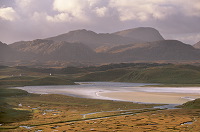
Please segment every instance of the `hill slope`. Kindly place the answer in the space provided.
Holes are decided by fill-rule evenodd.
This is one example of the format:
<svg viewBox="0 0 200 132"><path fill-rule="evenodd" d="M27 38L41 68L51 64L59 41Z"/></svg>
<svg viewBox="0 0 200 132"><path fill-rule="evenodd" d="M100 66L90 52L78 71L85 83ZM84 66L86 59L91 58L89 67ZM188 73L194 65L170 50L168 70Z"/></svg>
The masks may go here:
<svg viewBox="0 0 200 132"><path fill-rule="evenodd" d="M127 61L125 62L136 60L152 61L159 60L167 60L165 61L172 60L181 61L195 60L199 60L200 58L200 50L196 49L190 45L188 45L176 40L162 40L164 41L159 41L146 43L142 43L125 45L116 46L111 48L106 51L106 53L113 55L112 61L113 60L117 62L118 61Z"/></svg>
<svg viewBox="0 0 200 132"><path fill-rule="evenodd" d="M124 82L141 82L158 83L162 83L181 84L198 84L200 81L200 72L197 70L192 69L184 67L170 66L172 67L169 66L165 67L157 67L149 68L145 69L135 70L129 73L118 79L117 80L117 81Z"/></svg>
<svg viewBox="0 0 200 132"><path fill-rule="evenodd" d="M124 67L123 66L119 68L118 67L111 69L106 69L102 71L95 71L86 73L79 77L77 77L75 81L110 81L123 82L144 83L153 83L170 84L175 86L179 86L177 85L180 84L187 86L195 84L200 84L200 71L199 66L185 65L162 64L152 63L153 64L145 63L136 63L134 64L130 64ZM120 66L120 64L117 65Z"/></svg>
<svg viewBox="0 0 200 132"><path fill-rule="evenodd" d="M19 55L20 57L20 54L8 46L8 45L1 42L0 43L0 62L12 61L15 60Z"/></svg>
<svg viewBox="0 0 200 132"><path fill-rule="evenodd" d="M12 48L16 50L25 54L26 54L23 59L25 60L29 60L33 59L43 61L41 60L48 61L55 60L59 61L63 60L64 61L81 61L85 60L89 61L93 58L96 57L96 53L87 46L83 44L79 43L71 43L62 41L58 42L55 42L51 40L42 40L38 39L38 40L31 41L27 41L19 42L9 45Z"/></svg>

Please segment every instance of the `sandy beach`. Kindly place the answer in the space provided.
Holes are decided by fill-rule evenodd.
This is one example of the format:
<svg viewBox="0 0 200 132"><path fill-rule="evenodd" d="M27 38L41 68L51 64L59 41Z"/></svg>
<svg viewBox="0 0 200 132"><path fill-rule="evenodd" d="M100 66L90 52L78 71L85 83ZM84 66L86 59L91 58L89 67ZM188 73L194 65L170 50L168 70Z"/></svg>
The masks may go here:
<svg viewBox="0 0 200 132"><path fill-rule="evenodd" d="M148 84L131 83L127 83L107 82L91 82L83 83L83 82L79 84L81 85L71 85L49 86L33 86L17 87L18 89L22 89L27 91L31 93L44 94L63 94L65 95L78 97L95 99L112 100L130 101L134 102L151 103L172 104L182 104L200 97L200 87L154 87L144 86Z"/></svg>
<svg viewBox="0 0 200 132"><path fill-rule="evenodd" d="M119 100L128 101L138 102L149 103L154 103L171 104L182 104L189 101L200 97L200 95L198 94L193 94L175 93L167 93L149 92L107 92L103 93L99 93L98 92L99 96L107 97Z"/></svg>

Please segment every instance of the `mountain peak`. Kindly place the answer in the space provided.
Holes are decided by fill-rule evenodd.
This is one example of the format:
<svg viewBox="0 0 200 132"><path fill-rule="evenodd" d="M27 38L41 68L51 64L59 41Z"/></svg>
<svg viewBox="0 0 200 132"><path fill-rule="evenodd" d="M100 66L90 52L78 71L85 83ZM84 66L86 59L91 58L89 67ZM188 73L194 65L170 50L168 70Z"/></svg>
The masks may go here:
<svg viewBox="0 0 200 132"><path fill-rule="evenodd" d="M120 36L131 38L136 39L137 39L141 40L145 42L150 42L155 41L164 40L164 39L159 32L159 31L154 28L150 27L137 27L139 28L134 28L121 31L113 33Z"/></svg>
<svg viewBox="0 0 200 132"><path fill-rule="evenodd" d="M98 34L90 30L82 29L77 30L71 31L65 34L62 35L64 35L68 34L73 35L82 35L86 36L91 35L96 35Z"/></svg>
<svg viewBox="0 0 200 132"><path fill-rule="evenodd" d="M200 41L198 42L192 46L198 49L200 49Z"/></svg>

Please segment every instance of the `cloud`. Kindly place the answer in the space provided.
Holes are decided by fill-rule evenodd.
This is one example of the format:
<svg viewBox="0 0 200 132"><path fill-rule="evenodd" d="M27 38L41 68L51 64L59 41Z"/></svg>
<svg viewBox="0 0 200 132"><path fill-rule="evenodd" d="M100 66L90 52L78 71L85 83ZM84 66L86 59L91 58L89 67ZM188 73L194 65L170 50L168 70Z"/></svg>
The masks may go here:
<svg viewBox="0 0 200 132"><path fill-rule="evenodd" d="M47 19L53 22L70 22L80 20L78 21L87 22L92 22L95 16L96 17L104 17L106 13L109 10L104 6L102 4L102 0L58 0L54 0L53 7L54 10L60 13L54 16L50 16L46 17L49 18ZM103 0L104 1L106 0Z"/></svg>
<svg viewBox="0 0 200 132"><path fill-rule="evenodd" d="M164 19L175 12L175 10L172 6L165 4L163 0L153 0L155 1L149 0L142 0L144 1L138 0L110 0L110 4L109 2L110 7L114 8L118 11L119 15L119 19L122 21L137 20L142 21L146 21L150 19L160 19L160 20Z"/></svg>
<svg viewBox="0 0 200 132"><path fill-rule="evenodd" d="M169 35L168 38L182 41L183 42L189 44L193 44L191 45L195 44L200 41L200 33L195 33L197 34L192 33L190 34L185 34L173 35Z"/></svg>
<svg viewBox="0 0 200 132"><path fill-rule="evenodd" d="M157 19L162 20L168 18L168 16L180 14L190 16L200 17L200 2L199 0L195 0L191 2L191 0L175 0L177 1L171 0L142 0L144 1L138 0L110 0L109 6L116 9L118 11L119 15L119 19L122 21L136 20L143 21L147 21L151 19Z"/></svg>
<svg viewBox="0 0 200 132"><path fill-rule="evenodd" d="M62 13L58 14L54 16L46 16L46 19L51 22L67 22L72 21L72 18L66 13Z"/></svg>
<svg viewBox="0 0 200 132"><path fill-rule="evenodd" d="M87 18L86 14L85 13L86 8L88 3L86 0L86 2L82 0L55 0L53 4L53 9L61 13L54 17L55 19L62 18L70 19L69 18L69 17L81 19L79 20L86 20ZM64 21L62 19L60 20ZM68 21L67 19L66 21Z"/></svg>
<svg viewBox="0 0 200 132"><path fill-rule="evenodd" d="M179 0L173 1L175 0L170 0L170 3L176 6L176 10L177 9L181 12L185 14L187 16L191 16L191 17L195 16L196 17L200 17L200 1L198 0L191 0L193 1L189 0Z"/></svg>
<svg viewBox="0 0 200 132"><path fill-rule="evenodd" d="M21 8L29 8L32 2L32 0L16 0L17 5Z"/></svg>
<svg viewBox="0 0 200 132"><path fill-rule="evenodd" d="M106 16L106 14L108 11L109 10L105 7L99 7L101 8L97 7L96 6L95 11L97 15L97 16L102 17Z"/></svg>
<svg viewBox="0 0 200 132"><path fill-rule="evenodd" d="M0 8L0 18L4 20L11 21L13 21L18 18L17 14L13 8L11 7L7 7L3 8Z"/></svg>

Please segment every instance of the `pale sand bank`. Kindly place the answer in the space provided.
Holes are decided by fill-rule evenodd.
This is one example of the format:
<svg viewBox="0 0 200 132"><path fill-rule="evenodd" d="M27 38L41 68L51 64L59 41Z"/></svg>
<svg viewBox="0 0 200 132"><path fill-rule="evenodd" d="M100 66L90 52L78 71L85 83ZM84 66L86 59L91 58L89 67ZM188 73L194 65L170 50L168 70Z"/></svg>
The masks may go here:
<svg viewBox="0 0 200 132"><path fill-rule="evenodd" d="M198 94L193 94L175 93L167 93L149 92L101 92L103 93L99 93L98 92L99 96L107 97L119 100L128 101L138 102L149 103L153 103L170 104L182 104L186 102L191 101L191 99L193 99L200 98L200 95Z"/></svg>

